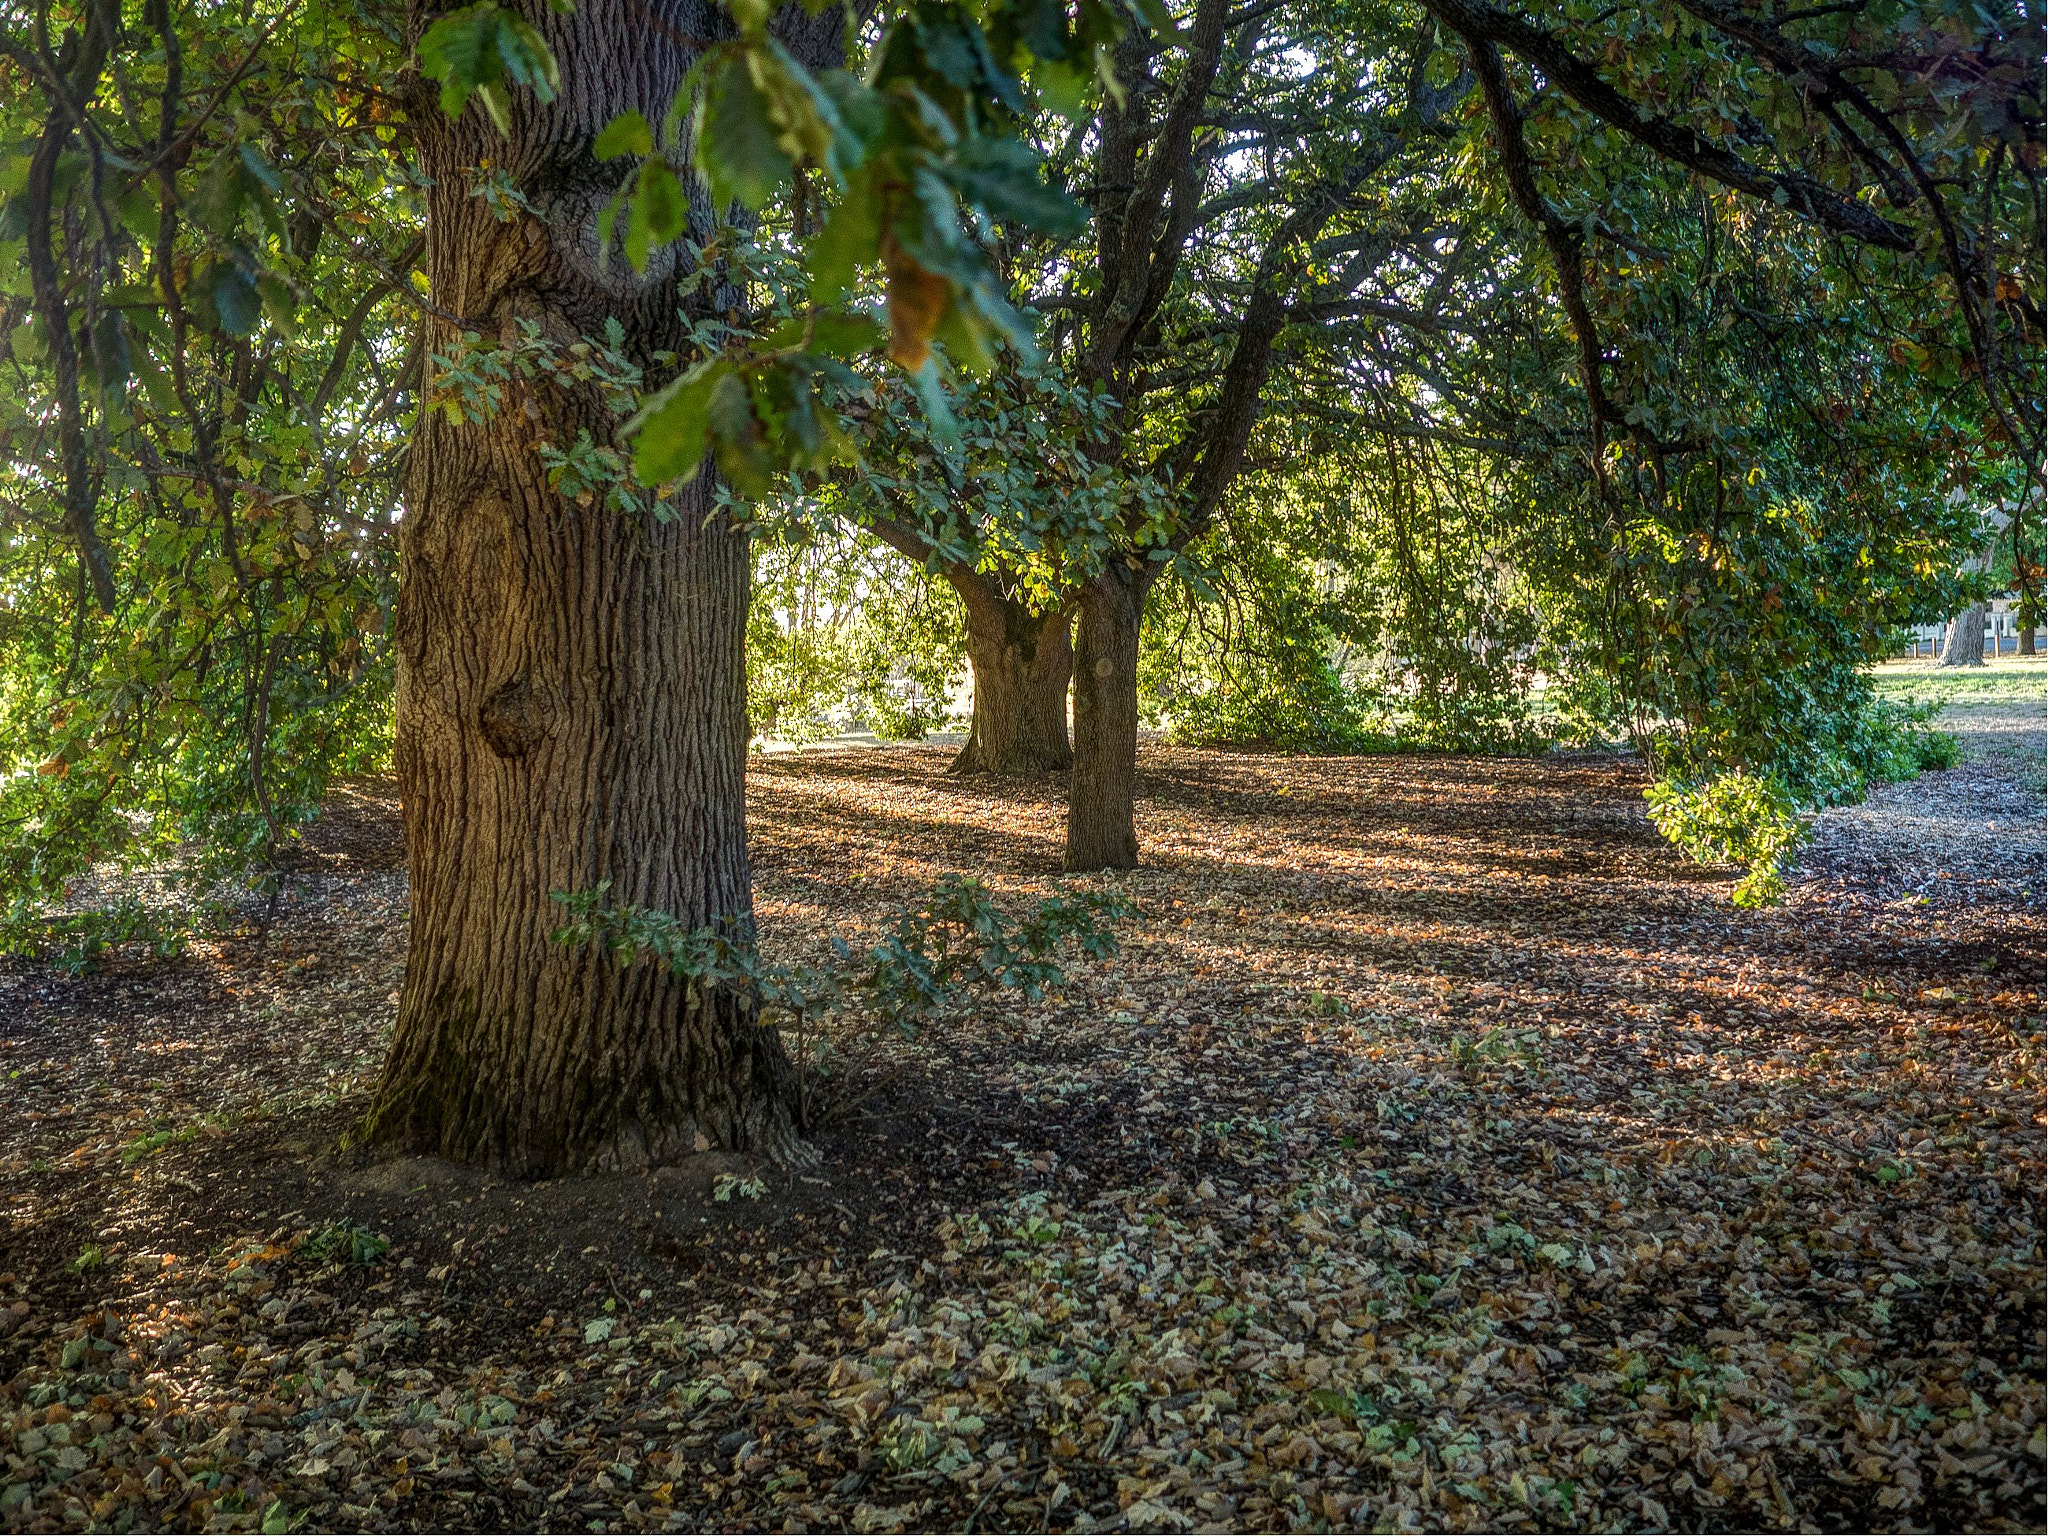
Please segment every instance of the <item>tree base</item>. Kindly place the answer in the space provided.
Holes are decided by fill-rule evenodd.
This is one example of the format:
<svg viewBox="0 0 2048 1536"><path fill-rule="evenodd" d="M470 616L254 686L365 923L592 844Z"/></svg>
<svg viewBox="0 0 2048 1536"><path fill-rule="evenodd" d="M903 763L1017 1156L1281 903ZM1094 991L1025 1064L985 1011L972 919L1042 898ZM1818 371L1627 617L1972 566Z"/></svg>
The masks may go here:
<svg viewBox="0 0 2048 1536"><path fill-rule="evenodd" d="M619 1126L613 1136L580 1157L540 1162L483 1151L468 1152L439 1135L415 1133L405 1105L380 1100L346 1144L400 1155L442 1158L521 1179L596 1176L646 1172L678 1164L712 1150L743 1152L779 1168L806 1169L818 1166L822 1155L803 1135L793 1111L763 1107L761 1113L747 1116L754 1124L738 1146L714 1146L695 1124L668 1125L651 1136L646 1126L636 1123ZM489 1137L481 1145L491 1147L499 1138Z"/></svg>
<svg viewBox="0 0 2048 1536"><path fill-rule="evenodd" d="M1064 613L1037 614L1020 604L999 598L975 582L955 579L967 607L974 699L967 739L948 770L951 775L1039 779L1072 767L1074 757L1068 734L1067 704L1072 668L1072 646Z"/></svg>
<svg viewBox="0 0 2048 1536"><path fill-rule="evenodd" d="M1071 749L1058 751L1048 750L1034 754L1013 754L1000 760L992 760L991 755L981 750L971 735L946 770L947 776L1030 779L1044 779L1070 770L1074 764Z"/></svg>
<svg viewBox="0 0 2048 1536"><path fill-rule="evenodd" d="M754 1155L780 1167L812 1166L818 1159L799 1122L796 1073L774 1029L737 1017L734 1003L715 994L681 1037L709 1048L679 1055L665 1073L643 1069L622 1082L594 1062L561 1074L535 1093L524 1069L484 1067L478 1058L512 1031L481 1029L468 1017L441 1018L434 1029L402 1017L399 1037L425 1049L395 1049L357 1144L486 1167L516 1178L581 1177L650 1171L713 1150ZM631 1008L616 1015L621 1027L631 1018L646 1030L660 1010ZM529 1058L523 1066L544 1072L562 1065ZM554 1031L538 1031L529 1040L561 1040Z"/></svg>
<svg viewBox="0 0 2048 1536"><path fill-rule="evenodd" d="M1063 872L1074 874L1132 870L1141 867L1135 850L1121 850L1100 854L1070 849L1063 860Z"/></svg>

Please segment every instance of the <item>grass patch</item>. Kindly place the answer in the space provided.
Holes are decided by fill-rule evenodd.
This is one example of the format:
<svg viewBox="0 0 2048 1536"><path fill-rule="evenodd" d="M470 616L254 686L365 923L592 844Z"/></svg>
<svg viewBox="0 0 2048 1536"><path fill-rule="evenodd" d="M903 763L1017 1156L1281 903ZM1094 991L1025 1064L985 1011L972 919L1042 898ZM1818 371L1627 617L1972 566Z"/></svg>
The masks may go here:
<svg viewBox="0 0 2048 1536"><path fill-rule="evenodd" d="M2006 657L1979 668L1944 669L1927 662L1893 662L1874 668L1871 675L1877 696L1890 702L1931 702L1945 708L1950 706L2039 704L2048 707L2048 657L2023 659Z"/></svg>

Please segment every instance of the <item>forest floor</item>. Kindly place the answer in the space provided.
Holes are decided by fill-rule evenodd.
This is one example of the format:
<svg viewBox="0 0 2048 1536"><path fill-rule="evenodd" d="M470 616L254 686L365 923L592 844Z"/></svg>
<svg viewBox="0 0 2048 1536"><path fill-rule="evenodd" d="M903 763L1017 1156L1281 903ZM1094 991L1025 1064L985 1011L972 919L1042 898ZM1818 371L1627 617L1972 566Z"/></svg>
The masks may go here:
<svg viewBox="0 0 2048 1536"><path fill-rule="evenodd" d="M1034 1008L980 1001L908 1040L849 1048L825 1092L819 1166L791 1174L713 1155L655 1176L520 1185L429 1161L370 1162L340 1151L388 1032L404 953L402 844L388 785L347 785L313 833L269 929L75 979L27 965L0 972L0 1458L0 1529L53 1529L2040 1529L2043 1525L2043 880L2039 790L1995 756L1885 791L1877 813L1830 812L1783 909L1733 910L1732 874L1688 868L1646 825L1640 770L1617 756L1300 758L1146 746L1141 769L1143 869L1114 882L1139 904L1119 959L1077 967L1065 991ZM1059 788L958 782L931 746L758 759L749 780L760 914L771 951L872 931L948 869L976 873L1013 904L1059 888Z"/></svg>

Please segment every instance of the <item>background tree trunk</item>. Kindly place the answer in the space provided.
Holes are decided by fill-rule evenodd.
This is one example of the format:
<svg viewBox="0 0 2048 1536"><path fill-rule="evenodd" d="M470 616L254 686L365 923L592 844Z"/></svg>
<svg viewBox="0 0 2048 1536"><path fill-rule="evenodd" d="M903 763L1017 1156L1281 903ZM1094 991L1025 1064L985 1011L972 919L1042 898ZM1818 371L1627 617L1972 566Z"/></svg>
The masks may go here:
<svg viewBox="0 0 2048 1536"><path fill-rule="evenodd" d="M1136 867L1138 851L1134 812L1139 632L1147 576L1115 562L1081 588L1075 655L1075 753L1070 789L1065 868L1075 872Z"/></svg>
<svg viewBox="0 0 2048 1536"><path fill-rule="evenodd" d="M2021 542L2030 520L2023 516L2016 516L2012 524L2015 574L2017 591L2012 607L2019 634L2019 655L2036 655L2035 631L2040 627L2043 615L2042 593L2044 572L2043 565L2030 560Z"/></svg>
<svg viewBox="0 0 2048 1536"><path fill-rule="evenodd" d="M375 1141L534 1175L650 1166L708 1146L787 1152L796 1146L791 1073L779 1041L731 994L698 994L646 964L630 968L550 940L566 915L550 894L610 883L611 900L666 910L692 925L726 921L751 929L751 890L744 829L744 642L750 567L745 536L717 517L704 478L683 492L669 520L570 503L549 487L537 444L613 440L616 423L599 392L546 377L508 386L502 408L482 422L423 412L412 452L398 628L397 758L412 880L412 933L395 1035L365 1134ZM619 176L590 158L590 140L617 112L634 106L658 121L703 39L730 25L711 7L668 0L588 0L566 17L531 8L560 55L565 93L548 109L517 92L511 138L492 134L476 106L452 123L428 99L414 116L429 184L426 263L435 303L499 346L514 344L525 321L560 348L621 321L627 350L645 364L658 349L688 355L670 252L641 276L599 256L594 225ZM502 223L470 192L473 166L503 166L534 212ZM454 326L434 319L433 351L455 347Z"/></svg>
<svg viewBox="0 0 2048 1536"><path fill-rule="evenodd" d="M1001 595L979 573L947 571L966 611L969 655L973 674L973 707L968 739L948 771L958 774L1040 776L1069 769L1074 761L1068 733L1068 697L1074 664L1070 619L1064 609L1042 615Z"/></svg>
<svg viewBox="0 0 2048 1536"><path fill-rule="evenodd" d="M1976 603L1950 622L1937 664L1944 667L1985 665L1984 631L1987 609L1984 603Z"/></svg>

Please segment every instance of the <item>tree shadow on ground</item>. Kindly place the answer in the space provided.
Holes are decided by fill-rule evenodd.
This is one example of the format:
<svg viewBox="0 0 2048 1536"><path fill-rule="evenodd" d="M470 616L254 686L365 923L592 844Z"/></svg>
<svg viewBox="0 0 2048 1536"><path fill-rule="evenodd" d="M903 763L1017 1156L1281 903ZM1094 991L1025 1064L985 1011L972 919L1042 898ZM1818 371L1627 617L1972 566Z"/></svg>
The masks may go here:
<svg viewBox="0 0 2048 1536"><path fill-rule="evenodd" d="M816 1169L764 1169L722 1153L661 1174L522 1185L420 1159L374 1161L340 1149L388 1029L405 909L389 786L363 782L305 844L307 876L267 939L73 982L18 968L0 978L14 1114L0 1130L12 1221L0 1246L1 1406L65 1387L86 1319L120 1312L124 1384L94 1378L111 1403L176 1392L187 1416L147 1442L182 1456L226 1426L230 1404L281 1403L278 1434L375 1412L305 1362L332 1358L381 1392L486 1392L556 1426L507 1463L445 1431L433 1480L392 1470L390 1444L249 1462L250 1431L224 1476L327 1524L558 1526L661 1520L750 1528L786 1518L769 1483L808 1465L809 1522L847 1520L884 1493L926 1526L1045 1524L1051 1489L1018 1469L1056 1465L1078 1512L1103 1521L1171 1436L1180 1393L1229 1388L1218 1447L1247 1456L1265 1429L1239 1420L1263 1388L1197 1343L1196 1376L1128 1396L1091 1352L1103 1340L1208 1336L1148 1243L1182 1227L1212 1290L1299 1358L1348 1359L1331 1325L1371 1330L1401 1381L1499 1346L1537 1351L1505 1378L1467 1375L1451 1417L1500 1445L1530 1445L1512 1424L1544 1421L1571 1457L1619 1425L1626 1463L1574 1461L1593 1523L1619 1521L1645 1495L1688 1527L1779 1524L1772 1481L1677 1484L1627 1387L1630 1360L1737 1360L1754 1389L1720 1423L1761 1425L1747 1401L1819 1428L1781 1447L1777 1487L1818 1525L1887 1526L1902 1507L1828 1457L1858 1428L1854 1393L1801 1397L1792 1340L1818 1338L1937 1396L1957 1358L1987 1360L1969 1390L2013 1413L2039 1359L2038 914L2022 909L1733 911L1727 875L1684 869L1643 824L1639 773L1615 759L1298 758L1146 748L1140 813L1150 864L1111 880L1141 906L1118 961L1077 966L1068 990L1036 1006L1002 995L943 1016L917 1037L851 1045L823 1082ZM1058 890L1059 786L948 779L942 749L784 755L750 765L750 815L765 942L788 953L835 929L860 939L946 869L984 874L1006 902ZM859 1383L877 1348L921 1350L936 1316L1015 1317L1031 1296L1076 1320L975 1333L977 1350L1022 1352L1013 1383L1062 1359L1064 1402L1002 1396L1005 1482L959 1484L888 1470L886 1423L849 1407L823 1443L777 1414L832 1415L803 1372ZM1994 1428L1995 1468L1940 1474L1913 1519L2030 1519L2040 1481ZM1367 1510L1409 1485L1366 1447L1284 1472ZM1276 1464L1228 1459L1232 1524L1283 1524ZM668 1387L647 1385L638 1344L673 1319L745 1342L689 1346ZM34 1496L60 1525L72 1490L125 1488L114 1450ZM166 1480L128 1498L150 1524L192 1521L192 1492ZM965 1358L894 1387L895 1412L929 1414ZM1317 1421L1311 1382L1275 1398L1320 1445L1371 1426ZM322 1235L350 1222L393 1243L370 1263L336 1263ZM955 1217L1038 1234L977 1260ZM667 1505L612 1472L663 1446ZM1159 1404L1112 1437L1109 1402Z"/></svg>

